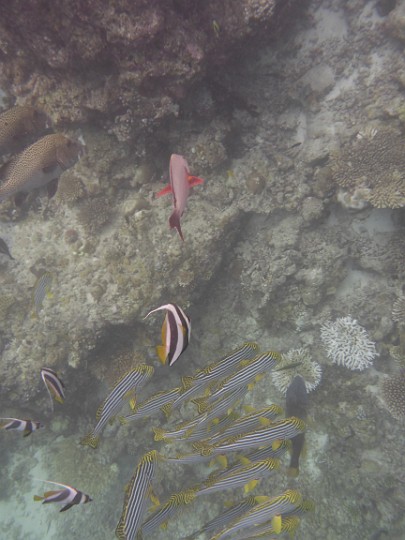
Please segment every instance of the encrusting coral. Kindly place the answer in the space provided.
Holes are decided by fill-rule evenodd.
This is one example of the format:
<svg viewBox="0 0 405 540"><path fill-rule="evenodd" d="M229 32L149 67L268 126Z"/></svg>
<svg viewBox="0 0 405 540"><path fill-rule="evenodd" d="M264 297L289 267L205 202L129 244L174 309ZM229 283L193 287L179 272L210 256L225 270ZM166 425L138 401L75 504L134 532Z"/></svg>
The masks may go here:
<svg viewBox="0 0 405 540"><path fill-rule="evenodd" d="M375 343L370 340L365 329L349 316L324 323L321 328L321 339L326 350L327 356L331 359L333 363L346 367L351 370L357 370L361 371L372 365L374 359L378 354L375 348Z"/></svg>
<svg viewBox="0 0 405 540"><path fill-rule="evenodd" d="M356 201L354 206L347 205L352 208L363 208L365 204L360 204L358 194L362 193L361 198L375 207L382 208L397 208L405 206L405 176L404 171L405 165L404 138L402 134L391 128L385 128L380 130L368 130L366 134L361 134L351 143L344 145L340 152L332 159L333 178L344 191L352 194ZM341 202L345 202L345 197L340 195Z"/></svg>

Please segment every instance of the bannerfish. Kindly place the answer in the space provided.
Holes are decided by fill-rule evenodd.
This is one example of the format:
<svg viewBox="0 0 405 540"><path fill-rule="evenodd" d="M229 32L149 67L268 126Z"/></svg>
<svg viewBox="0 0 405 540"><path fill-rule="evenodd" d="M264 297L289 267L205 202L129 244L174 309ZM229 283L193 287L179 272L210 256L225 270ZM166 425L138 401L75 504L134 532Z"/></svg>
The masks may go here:
<svg viewBox="0 0 405 540"><path fill-rule="evenodd" d="M17 206L21 205L27 194L35 189L46 186L49 198L53 197L57 190L59 177L65 170L73 166L78 161L84 147L78 142L74 141L59 133L47 135L38 140L4 165L0 171L0 176L3 182L0 188L0 201L14 195L14 201Z"/></svg>
<svg viewBox="0 0 405 540"><path fill-rule="evenodd" d="M172 154L170 160L169 172L170 176L170 184L156 194L156 197L171 193L173 198L173 205L174 209L169 219L170 228L176 228L181 239L185 241L181 230L180 219L184 212L189 194L190 188L203 183L203 179L190 175L188 163L183 156L176 154Z"/></svg>
<svg viewBox="0 0 405 540"><path fill-rule="evenodd" d="M23 436L26 437L35 431L42 428L44 426L40 422L29 420L20 419L12 418L0 418L0 428L7 430L14 430L23 432Z"/></svg>
<svg viewBox="0 0 405 540"><path fill-rule="evenodd" d="M0 114L0 154L19 151L32 141L33 137L42 135L52 125L49 117L44 113L29 105L16 105Z"/></svg>
<svg viewBox="0 0 405 540"><path fill-rule="evenodd" d="M149 312L144 318L145 319L151 314L160 310L167 310L167 312L162 327L162 345L157 346L156 350L159 358L162 364L168 363L171 367L179 357L186 349L189 343L191 332L191 324L190 319L180 307L175 304L165 304Z"/></svg>
<svg viewBox="0 0 405 540"><path fill-rule="evenodd" d="M57 401L58 403L63 404L65 397L64 388L65 388L64 384L55 371L50 368L42 368L40 372L42 380L43 380L46 387L51 400L52 407L53 409L53 400Z"/></svg>
<svg viewBox="0 0 405 540"><path fill-rule="evenodd" d="M296 375L288 387L286 393L286 412L287 416L295 416L305 421L307 414L308 398L305 381L302 376ZM291 439L292 449L289 468L287 472L288 476L295 477L299 475L299 458L305 442L305 433L299 433Z"/></svg>
<svg viewBox="0 0 405 540"><path fill-rule="evenodd" d="M63 504L64 506L60 509L60 513L66 511L75 505L81 504L85 504L93 500L90 496L85 493L65 484L48 481L43 481L54 485L62 487L62 489L47 491L42 496L34 495L34 501L42 501L42 504L55 503Z"/></svg>
<svg viewBox="0 0 405 540"><path fill-rule="evenodd" d="M6 255L12 260L14 260L5 241L1 238L0 239L0 253L2 253Z"/></svg>

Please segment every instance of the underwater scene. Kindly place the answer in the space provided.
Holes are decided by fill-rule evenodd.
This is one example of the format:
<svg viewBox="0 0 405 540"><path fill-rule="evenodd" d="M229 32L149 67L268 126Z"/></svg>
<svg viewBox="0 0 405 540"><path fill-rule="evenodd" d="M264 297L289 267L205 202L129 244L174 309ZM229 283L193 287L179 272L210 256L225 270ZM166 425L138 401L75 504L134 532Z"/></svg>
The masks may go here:
<svg viewBox="0 0 405 540"><path fill-rule="evenodd" d="M114 540L245 540L252 539L339 540L403 540L405 529L405 0L8 0L0 8L0 540Z"/></svg>

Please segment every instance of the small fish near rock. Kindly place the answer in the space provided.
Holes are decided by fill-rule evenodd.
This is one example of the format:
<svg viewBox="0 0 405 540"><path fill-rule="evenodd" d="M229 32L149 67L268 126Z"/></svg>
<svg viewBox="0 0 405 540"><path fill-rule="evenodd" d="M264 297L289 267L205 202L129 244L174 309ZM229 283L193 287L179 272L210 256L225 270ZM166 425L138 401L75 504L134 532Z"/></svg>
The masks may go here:
<svg viewBox="0 0 405 540"><path fill-rule="evenodd" d="M35 138L41 136L47 129L51 127L51 122L47 115L41 111L29 105L17 105L9 109L0 113L0 154L12 152L17 152L21 150Z"/></svg>
<svg viewBox="0 0 405 540"><path fill-rule="evenodd" d="M5 241L1 238L0 239L0 253L7 255L11 260L14 260Z"/></svg>
<svg viewBox="0 0 405 540"><path fill-rule="evenodd" d="M184 240L180 224L180 219L184 212L189 194L190 188L203 183L203 179L190 175L189 167L187 161L183 156L176 154L172 154L170 160L170 165L169 169L170 177L170 184L157 193L156 196L157 197L171 193L173 198L173 205L174 209L169 219L170 228L176 228L181 239Z"/></svg>
<svg viewBox="0 0 405 540"><path fill-rule="evenodd" d="M0 188L0 202L13 195L16 206L20 206L28 193L38 188L46 186L49 198L53 197L57 190L59 178L63 172L74 165L78 160L83 151L83 146L78 142L72 140L59 133L44 136L8 162L0 169L0 180L4 180Z"/></svg>

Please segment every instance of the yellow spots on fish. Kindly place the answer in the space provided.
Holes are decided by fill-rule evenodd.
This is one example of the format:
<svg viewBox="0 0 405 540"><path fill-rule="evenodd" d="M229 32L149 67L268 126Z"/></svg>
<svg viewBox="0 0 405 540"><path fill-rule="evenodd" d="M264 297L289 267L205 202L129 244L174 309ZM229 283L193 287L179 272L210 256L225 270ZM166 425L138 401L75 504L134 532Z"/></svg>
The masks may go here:
<svg viewBox="0 0 405 540"><path fill-rule="evenodd" d="M254 479L250 481L244 486L244 491L246 494L253 490L256 486L258 484L258 480Z"/></svg>
<svg viewBox="0 0 405 540"><path fill-rule="evenodd" d="M218 39L220 36L220 26L216 20L214 19L212 22L212 27L216 38Z"/></svg>
<svg viewBox="0 0 405 540"><path fill-rule="evenodd" d="M276 534L280 534L282 530L282 517L281 515L277 515L273 517L271 521L273 532Z"/></svg>

